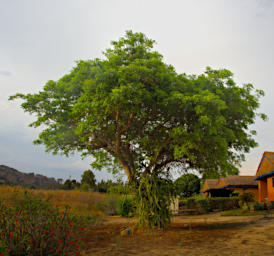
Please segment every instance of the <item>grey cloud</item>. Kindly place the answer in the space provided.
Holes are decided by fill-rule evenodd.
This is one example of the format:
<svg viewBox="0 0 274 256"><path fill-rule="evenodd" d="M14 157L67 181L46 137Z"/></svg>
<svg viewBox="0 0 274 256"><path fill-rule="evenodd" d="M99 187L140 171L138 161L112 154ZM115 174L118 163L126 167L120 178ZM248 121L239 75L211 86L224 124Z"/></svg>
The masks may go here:
<svg viewBox="0 0 274 256"><path fill-rule="evenodd" d="M274 3L273 0L257 0L258 6L263 8L266 9L267 9L273 6Z"/></svg>
<svg viewBox="0 0 274 256"><path fill-rule="evenodd" d="M11 76L12 75L11 72L5 71L0 71L0 75L5 76Z"/></svg>

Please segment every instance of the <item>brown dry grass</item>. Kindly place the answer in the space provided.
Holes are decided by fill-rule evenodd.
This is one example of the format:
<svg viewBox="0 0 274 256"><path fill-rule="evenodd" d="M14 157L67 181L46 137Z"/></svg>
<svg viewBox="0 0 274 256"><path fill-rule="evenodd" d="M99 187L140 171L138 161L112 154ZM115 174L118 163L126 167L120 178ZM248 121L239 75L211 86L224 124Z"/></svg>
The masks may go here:
<svg viewBox="0 0 274 256"><path fill-rule="evenodd" d="M14 186L0 186L0 199L7 205L13 205L14 201L23 197L25 191L34 195L38 195L45 199L50 197L50 201L55 205L57 205L61 208L63 208L67 205L71 205L73 213L80 215L90 215L98 217L102 217L103 216L102 212L96 209L96 204L106 198L108 195L96 192L87 192L75 190L69 190L71 191L63 190L40 190L36 189L34 190L25 188L18 186L12 187Z"/></svg>

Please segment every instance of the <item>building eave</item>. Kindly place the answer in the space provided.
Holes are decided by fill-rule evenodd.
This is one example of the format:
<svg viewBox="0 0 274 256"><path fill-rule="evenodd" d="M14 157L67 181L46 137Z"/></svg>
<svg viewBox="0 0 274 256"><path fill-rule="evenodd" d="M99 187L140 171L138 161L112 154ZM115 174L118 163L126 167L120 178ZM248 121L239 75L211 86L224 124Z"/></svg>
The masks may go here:
<svg viewBox="0 0 274 256"><path fill-rule="evenodd" d="M266 174L256 177L254 180L260 180L260 179L268 177L274 175L274 171L270 172Z"/></svg>

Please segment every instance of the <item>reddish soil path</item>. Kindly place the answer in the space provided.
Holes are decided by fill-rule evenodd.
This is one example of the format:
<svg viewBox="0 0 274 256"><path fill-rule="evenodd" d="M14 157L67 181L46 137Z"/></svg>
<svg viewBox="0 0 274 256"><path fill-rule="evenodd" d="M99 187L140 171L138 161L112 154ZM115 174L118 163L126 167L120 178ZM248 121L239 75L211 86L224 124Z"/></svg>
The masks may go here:
<svg viewBox="0 0 274 256"><path fill-rule="evenodd" d="M120 233L125 227L133 226L136 220L116 217L107 218L104 225L95 227L89 230L87 238L88 256L97 255L122 255L141 255L145 256L156 255L180 255L193 256L204 255L208 256L231 255L270 256L274 256L274 216L270 216L266 218L262 216L234 217L222 217L218 214L208 214L210 215L192 216L185 216L175 217L170 228L164 231L157 231L135 232L131 235L121 236Z"/></svg>

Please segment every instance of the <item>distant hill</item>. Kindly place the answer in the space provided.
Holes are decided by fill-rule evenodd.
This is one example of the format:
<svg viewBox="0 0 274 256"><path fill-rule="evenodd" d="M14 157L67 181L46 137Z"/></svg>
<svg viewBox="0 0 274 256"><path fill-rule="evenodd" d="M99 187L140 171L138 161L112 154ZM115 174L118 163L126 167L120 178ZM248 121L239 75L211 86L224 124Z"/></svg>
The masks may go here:
<svg viewBox="0 0 274 256"><path fill-rule="evenodd" d="M58 188L58 184L56 180L53 178L49 178L45 176L39 174L29 173L23 173L13 168L4 165L0 165L0 185L18 185L26 187L34 188L49 189L54 189Z"/></svg>

